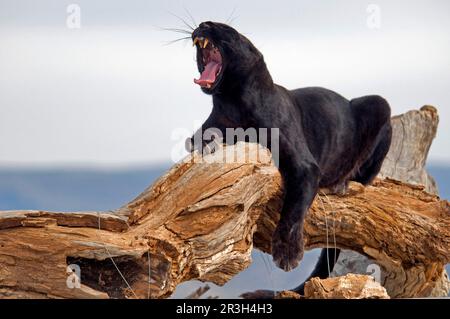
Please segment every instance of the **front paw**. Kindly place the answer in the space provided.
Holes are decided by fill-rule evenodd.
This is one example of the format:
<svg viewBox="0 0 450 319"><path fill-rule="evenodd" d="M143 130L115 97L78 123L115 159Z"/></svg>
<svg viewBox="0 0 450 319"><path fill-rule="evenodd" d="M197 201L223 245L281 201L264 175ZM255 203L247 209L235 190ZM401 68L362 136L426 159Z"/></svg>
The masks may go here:
<svg viewBox="0 0 450 319"><path fill-rule="evenodd" d="M212 139L208 141L201 141L198 143L195 142L194 138L187 138L185 141L185 149L190 153L194 153L192 152L197 151L204 156L215 153L221 146L220 142L216 139Z"/></svg>
<svg viewBox="0 0 450 319"><path fill-rule="evenodd" d="M297 267L300 261L303 257L304 250L303 249L303 229L300 225L296 225L292 227L282 225L278 225L274 233L272 241L272 254L274 262L277 266L285 271L289 271Z"/></svg>

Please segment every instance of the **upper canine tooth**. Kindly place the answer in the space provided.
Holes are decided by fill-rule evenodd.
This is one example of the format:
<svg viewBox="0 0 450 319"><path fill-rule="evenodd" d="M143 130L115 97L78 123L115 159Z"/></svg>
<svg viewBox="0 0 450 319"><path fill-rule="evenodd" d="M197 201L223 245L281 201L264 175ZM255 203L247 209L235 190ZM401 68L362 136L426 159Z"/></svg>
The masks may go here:
<svg viewBox="0 0 450 319"><path fill-rule="evenodd" d="M198 37L196 37L193 42L193 46L195 46L197 43L198 42L200 41Z"/></svg>
<svg viewBox="0 0 450 319"><path fill-rule="evenodd" d="M203 43L203 48L204 50L207 46L209 42L210 41L206 38Z"/></svg>

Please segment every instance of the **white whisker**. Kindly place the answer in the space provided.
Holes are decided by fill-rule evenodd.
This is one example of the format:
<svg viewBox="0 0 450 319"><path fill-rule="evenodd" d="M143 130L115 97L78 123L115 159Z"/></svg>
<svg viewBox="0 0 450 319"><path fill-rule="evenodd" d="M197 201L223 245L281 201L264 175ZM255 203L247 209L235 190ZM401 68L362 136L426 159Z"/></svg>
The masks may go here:
<svg viewBox="0 0 450 319"><path fill-rule="evenodd" d="M329 239L328 224L327 215L324 204L322 199L319 194L318 197L320 201L324 214L325 221L326 227L326 238L327 260L328 272L328 276L330 276L331 272L330 268L329 252L328 247L329 249Z"/></svg>
<svg viewBox="0 0 450 319"><path fill-rule="evenodd" d="M171 12L167 12L178 19L187 27L193 31L195 30L194 27L187 23L186 20Z"/></svg>
<svg viewBox="0 0 450 319"><path fill-rule="evenodd" d="M335 216L336 212L332 203L326 193L322 192L325 197L327 200L332 210L333 218L333 232L334 250L334 264L336 264L337 260L337 248L336 233L335 220Z"/></svg>
<svg viewBox="0 0 450 319"><path fill-rule="evenodd" d="M196 28L198 28L198 26L195 20L189 10L183 5L183 7L185 11L188 15L191 21L195 27Z"/></svg>
<svg viewBox="0 0 450 319"><path fill-rule="evenodd" d="M225 23L231 25L231 24L236 18L235 16L234 18L235 11L236 13L237 6L234 6L234 7L231 13Z"/></svg>

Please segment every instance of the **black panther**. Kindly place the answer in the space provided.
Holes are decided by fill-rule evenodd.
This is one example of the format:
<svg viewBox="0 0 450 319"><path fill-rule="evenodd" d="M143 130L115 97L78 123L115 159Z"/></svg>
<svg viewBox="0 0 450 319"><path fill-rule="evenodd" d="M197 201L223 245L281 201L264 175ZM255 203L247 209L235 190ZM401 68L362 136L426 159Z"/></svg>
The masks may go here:
<svg viewBox="0 0 450 319"><path fill-rule="evenodd" d="M279 167L284 183L284 201L279 222L273 235L272 244L272 257L277 266L286 271L295 268L303 256L303 223L309 207L320 188L329 188L344 193L349 181L355 181L366 185L372 182L380 170L383 161L390 147L392 131L390 121L390 106L384 98L374 95L348 100L337 93L321 87L311 87L289 90L274 83L261 53L248 39L233 28L223 23L203 22L192 32L192 39L197 51L197 65L201 76L193 82L199 85L204 93L212 95L213 103L212 112L199 131L202 132L209 128L219 129L225 137L227 128L279 128ZM313 275L324 277L328 274L324 265L327 259L324 250ZM187 146L190 151L197 148L190 137ZM334 249L326 253L332 253L331 261L335 260ZM203 141L202 148L212 141Z"/></svg>

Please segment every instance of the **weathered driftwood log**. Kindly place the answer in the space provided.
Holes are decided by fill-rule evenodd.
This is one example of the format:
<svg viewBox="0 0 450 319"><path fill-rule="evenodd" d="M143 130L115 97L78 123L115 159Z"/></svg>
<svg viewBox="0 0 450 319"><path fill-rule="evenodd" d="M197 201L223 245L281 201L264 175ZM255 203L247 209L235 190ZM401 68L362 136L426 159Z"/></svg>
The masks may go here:
<svg viewBox="0 0 450 319"><path fill-rule="evenodd" d="M200 156L190 157L175 166L133 201L114 212L90 212L56 213L37 211L0 212L0 297L121 298L159 298L169 296L178 284L186 280L197 279L222 284L249 265L253 246L270 253L271 235L278 219L278 213L282 204L282 180L267 151L254 144L240 144L223 149L241 156L250 154L250 160L223 164L220 151L207 156L208 163L198 162ZM373 186L365 187L353 182L348 196L340 197L323 193L314 201L307 218L305 228L305 249L323 247L334 238L325 236L327 224L330 237L335 235L338 248L350 249L369 256L386 269L395 268L405 286L389 287L389 280L385 286L392 297L427 295L441 277L444 265L450 261L450 205L436 196L425 192L423 187L387 179L379 179ZM413 281L400 276L419 274L419 278Z"/></svg>
<svg viewBox="0 0 450 319"><path fill-rule="evenodd" d="M396 116L392 118L393 134L393 139L391 148L383 164L380 177L389 177L400 181L424 186L427 192L433 194L439 194L435 181L426 171L425 166L428 153L438 128L439 119L436 109L431 106L423 106L420 111L410 111L402 115ZM394 264L390 266L386 265L378 269L375 261L366 255L362 255L354 251L342 251L332 275L340 276L350 273L364 274L377 270L376 276L387 289L391 296L404 297L413 295L411 289L403 293L403 287L412 287L421 292L416 294L423 297L430 296L447 296L450 290L450 283L444 268L436 268L432 265L417 268L413 267L408 269L398 268ZM423 279L429 276L425 274L435 273L434 277L439 278L434 284ZM426 288L422 287L426 282Z"/></svg>

